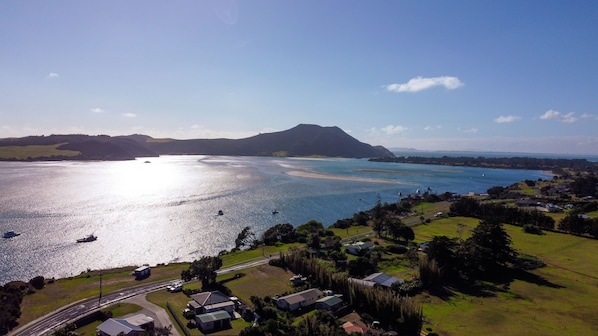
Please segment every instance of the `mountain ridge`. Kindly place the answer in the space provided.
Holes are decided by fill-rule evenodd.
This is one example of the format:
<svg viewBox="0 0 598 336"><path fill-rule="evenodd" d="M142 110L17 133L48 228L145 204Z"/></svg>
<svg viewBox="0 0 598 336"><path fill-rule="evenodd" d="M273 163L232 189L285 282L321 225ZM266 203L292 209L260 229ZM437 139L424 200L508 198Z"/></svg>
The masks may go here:
<svg viewBox="0 0 598 336"><path fill-rule="evenodd" d="M357 158L368 158L394 156L392 152L381 146L373 146L359 141L335 126L326 127L310 124L300 124L288 130L261 134L241 139L191 139L187 140L169 139L159 139L140 134L117 136L98 135L94 136L80 134L39 136L0 139L0 160L21 161L70 160L129 160L141 157L150 157L179 154L186 155L269 156L279 156L300 157L311 156ZM40 146L40 150L29 156L13 154L33 147ZM51 147L53 151L43 151Z"/></svg>

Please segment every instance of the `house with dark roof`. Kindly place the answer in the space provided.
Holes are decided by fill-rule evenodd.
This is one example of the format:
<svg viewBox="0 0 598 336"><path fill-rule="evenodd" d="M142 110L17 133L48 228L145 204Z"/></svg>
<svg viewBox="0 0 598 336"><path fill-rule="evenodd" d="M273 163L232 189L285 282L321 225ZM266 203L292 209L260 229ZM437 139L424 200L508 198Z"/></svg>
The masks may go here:
<svg viewBox="0 0 598 336"><path fill-rule="evenodd" d="M318 289L309 289L300 292L281 297L276 300L276 304L279 308L290 311L294 311L300 308L308 307L309 306L315 304L317 300L323 297L323 292Z"/></svg>
<svg viewBox="0 0 598 336"><path fill-rule="evenodd" d="M315 304L315 308L317 309L331 311L335 311L342 307L344 305L344 301L343 301L341 296L337 295L332 295L330 296L324 296L324 297L317 300Z"/></svg>
<svg viewBox="0 0 598 336"><path fill-rule="evenodd" d="M223 310L222 310L196 315L195 320L198 327L203 333L211 331L231 328L231 315L227 311Z"/></svg>
<svg viewBox="0 0 598 336"><path fill-rule="evenodd" d="M147 330L152 330L154 327L154 319L143 314L138 314L127 318L121 319L109 318L97 327L97 335L102 336L118 336L122 335L127 336L136 336L145 334Z"/></svg>
<svg viewBox="0 0 598 336"><path fill-rule="evenodd" d="M234 301L220 291L212 291L210 292L205 292L194 294L190 296L193 301L189 301L187 307L197 315L209 313L219 311L225 311L231 315L229 316L233 316L235 305Z"/></svg>
<svg viewBox="0 0 598 336"><path fill-rule="evenodd" d="M365 278L361 279L364 281L368 282L372 282L377 285L379 285L385 287L391 287L395 282L402 283L404 282L404 280L399 278L394 277L384 273L374 273Z"/></svg>

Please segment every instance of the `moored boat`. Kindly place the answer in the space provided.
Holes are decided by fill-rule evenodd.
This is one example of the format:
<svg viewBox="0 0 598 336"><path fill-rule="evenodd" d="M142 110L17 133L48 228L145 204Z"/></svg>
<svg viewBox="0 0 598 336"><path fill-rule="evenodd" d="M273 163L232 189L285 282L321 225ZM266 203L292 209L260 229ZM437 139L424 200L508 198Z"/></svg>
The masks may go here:
<svg viewBox="0 0 598 336"><path fill-rule="evenodd" d="M78 239L77 238L77 243L91 242L97 240L97 236L91 234L86 237Z"/></svg>
<svg viewBox="0 0 598 336"><path fill-rule="evenodd" d="M12 238L20 235L20 233L17 233L11 230L12 231L8 231L4 233L3 238Z"/></svg>

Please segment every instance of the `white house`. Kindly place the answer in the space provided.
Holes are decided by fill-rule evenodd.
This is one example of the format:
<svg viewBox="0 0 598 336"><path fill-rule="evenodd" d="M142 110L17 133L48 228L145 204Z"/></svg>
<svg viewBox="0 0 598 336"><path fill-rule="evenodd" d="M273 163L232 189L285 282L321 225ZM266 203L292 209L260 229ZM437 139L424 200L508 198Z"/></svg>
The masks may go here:
<svg viewBox="0 0 598 336"><path fill-rule="evenodd" d="M318 289L309 289L300 292L281 297L276 300L276 304L279 308L290 311L294 311L300 308L307 307L311 305L316 303L316 301L324 296L323 292Z"/></svg>
<svg viewBox="0 0 598 336"><path fill-rule="evenodd" d="M212 291L210 292L205 292L194 294L190 296L193 301L188 302L188 308L192 310L196 315L201 314L209 313L219 311L226 311L231 316L233 316L235 305L233 301L226 295L219 291Z"/></svg>
<svg viewBox="0 0 598 336"><path fill-rule="evenodd" d="M97 335L102 336L118 336L116 335L132 336L143 335L148 330L152 330L154 327L154 320L150 317L143 314L139 314L123 319L109 318L97 327Z"/></svg>
<svg viewBox="0 0 598 336"><path fill-rule="evenodd" d="M352 244L346 244L345 243L344 248L346 252L355 255L361 255L368 251L372 250L374 248L374 244L370 242L365 242L359 241L361 242L356 242Z"/></svg>

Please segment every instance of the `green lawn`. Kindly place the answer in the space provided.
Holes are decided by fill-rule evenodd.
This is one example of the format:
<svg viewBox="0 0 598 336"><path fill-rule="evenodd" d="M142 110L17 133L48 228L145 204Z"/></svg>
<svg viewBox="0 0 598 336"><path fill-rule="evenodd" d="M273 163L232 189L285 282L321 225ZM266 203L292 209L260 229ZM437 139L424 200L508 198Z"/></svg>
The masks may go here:
<svg viewBox="0 0 598 336"><path fill-rule="evenodd" d="M493 292L494 297L483 297L457 292L442 298L427 293L417 296L418 301L422 303L425 317L424 329L429 328L442 335L577 335L598 333L598 320L594 317L598 309L598 301L593 299L598 297L598 241L564 234L548 232L544 235L525 234L520 227L504 225L513 241L513 247L523 253L537 256L547 263L546 267L529 272L526 276L513 280L507 288ZM467 228L462 235L464 239L468 237L471 229L477 225L477 220L459 217L435 221L426 225L420 225L414 228L416 239L428 240L434 235L444 235L455 238L458 223L466 224Z"/></svg>

